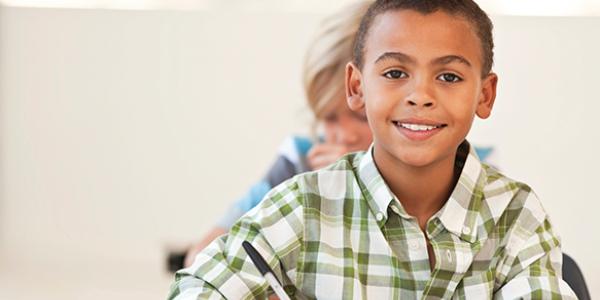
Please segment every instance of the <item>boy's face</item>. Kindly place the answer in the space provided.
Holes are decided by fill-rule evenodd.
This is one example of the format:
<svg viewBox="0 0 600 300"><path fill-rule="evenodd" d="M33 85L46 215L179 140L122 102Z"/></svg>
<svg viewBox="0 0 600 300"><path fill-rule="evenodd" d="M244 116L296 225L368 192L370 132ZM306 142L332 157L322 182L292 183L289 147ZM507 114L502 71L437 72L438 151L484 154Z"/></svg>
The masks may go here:
<svg viewBox="0 0 600 300"><path fill-rule="evenodd" d="M362 71L350 63L347 68L346 80L348 105L354 110L366 109L367 117L374 136L376 161L397 162L416 167L423 167L447 159L453 160L457 149L468 133L475 115L484 118L489 117L494 100L497 78L494 73L482 79L482 53L480 41L470 23L463 18L440 12L425 15L409 10L399 10L384 13L376 17L370 28L365 44Z"/></svg>

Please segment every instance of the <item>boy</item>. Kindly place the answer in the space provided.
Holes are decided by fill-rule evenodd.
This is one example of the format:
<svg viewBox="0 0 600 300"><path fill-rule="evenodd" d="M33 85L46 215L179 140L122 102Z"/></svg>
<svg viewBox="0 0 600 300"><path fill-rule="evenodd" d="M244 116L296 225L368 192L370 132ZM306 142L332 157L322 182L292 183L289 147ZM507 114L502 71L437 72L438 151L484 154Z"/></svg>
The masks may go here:
<svg viewBox="0 0 600 300"><path fill-rule="evenodd" d="M493 59L492 24L486 14L471 0L399 0L374 2L363 19L355 42L353 60L346 69L346 92L348 105L354 111L366 113L375 141L366 153L350 154L325 169L299 175L274 188L259 205L236 223L228 237L221 237L199 254L191 267L179 271L170 299L221 298L263 298L271 291L241 247L243 240L251 242L265 258L290 293L321 299L474 298L576 298L561 278L561 253L558 240L539 201L528 186L510 179L480 162L465 138L476 115L484 119L489 117L495 100L497 77L491 70Z"/></svg>

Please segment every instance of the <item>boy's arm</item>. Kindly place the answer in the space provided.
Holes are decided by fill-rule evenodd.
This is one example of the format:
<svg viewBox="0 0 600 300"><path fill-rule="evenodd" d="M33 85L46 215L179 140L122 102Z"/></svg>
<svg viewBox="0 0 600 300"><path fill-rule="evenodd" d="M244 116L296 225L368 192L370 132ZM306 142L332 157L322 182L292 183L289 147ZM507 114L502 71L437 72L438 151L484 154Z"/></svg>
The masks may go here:
<svg viewBox="0 0 600 300"><path fill-rule="evenodd" d="M543 222L523 244L508 270L505 282L499 290L494 294L494 299L577 299L575 295L566 282L562 280L562 254L558 237L552 232L552 228L547 218Z"/></svg>
<svg viewBox="0 0 600 300"><path fill-rule="evenodd" d="M176 280L171 289L168 299L242 299L265 298L269 291L267 282L260 274L243 249L241 243L248 240L261 254L280 279L285 278L281 274L294 270L303 233L303 215L301 201L302 196L298 192L297 185L292 179L273 189L259 205L244 216L234 225L228 236L224 236L214 241L198 255L192 266L181 270L176 273Z"/></svg>

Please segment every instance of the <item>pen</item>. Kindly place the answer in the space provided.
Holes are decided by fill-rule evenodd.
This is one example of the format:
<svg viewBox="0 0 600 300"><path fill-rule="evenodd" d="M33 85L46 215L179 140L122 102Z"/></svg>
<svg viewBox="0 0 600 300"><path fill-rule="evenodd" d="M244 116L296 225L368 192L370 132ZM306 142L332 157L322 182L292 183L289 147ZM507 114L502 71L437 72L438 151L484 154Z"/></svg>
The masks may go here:
<svg viewBox="0 0 600 300"><path fill-rule="evenodd" d="M289 296L286 293L270 267L268 265L264 259L252 245L248 241L243 241L242 245L244 249L249 256L253 263L257 268L261 274L272 288L277 296L282 300L290 300Z"/></svg>

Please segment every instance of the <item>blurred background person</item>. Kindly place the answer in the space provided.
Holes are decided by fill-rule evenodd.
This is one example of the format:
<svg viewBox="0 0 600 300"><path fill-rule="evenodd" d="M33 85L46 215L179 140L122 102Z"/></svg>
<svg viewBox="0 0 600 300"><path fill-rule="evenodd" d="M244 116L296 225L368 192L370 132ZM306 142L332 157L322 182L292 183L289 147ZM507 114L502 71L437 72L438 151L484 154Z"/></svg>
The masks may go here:
<svg viewBox="0 0 600 300"><path fill-rule="evenodd" d="M372 1L362 1L348 6L323 21L306 54L303 69L303 82L307 103L316 119L312 129L313 138L297 136L288 137L280 147L278 155L264 177L250 188L247 193L233 204L211 230L205 234L203 238L189 249L185 258L185 267L192 264L196 254L217 237L226 233L235 221L261 201L264 195L273 187L297 174L321 168L335 161L346 153L366 150L372 142L372 138L365 114L351 111L346 104L344 85L344 76L346 64L351 60L353 40L361 19Z"/></svg>

